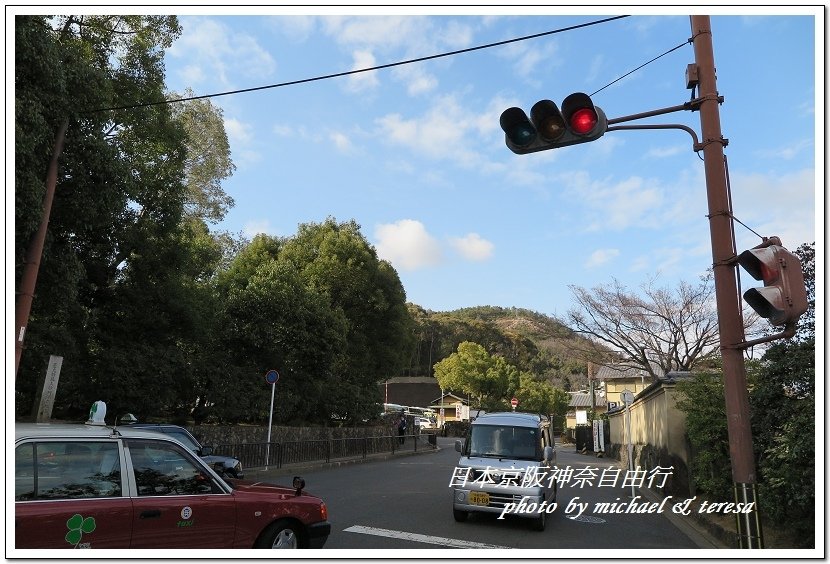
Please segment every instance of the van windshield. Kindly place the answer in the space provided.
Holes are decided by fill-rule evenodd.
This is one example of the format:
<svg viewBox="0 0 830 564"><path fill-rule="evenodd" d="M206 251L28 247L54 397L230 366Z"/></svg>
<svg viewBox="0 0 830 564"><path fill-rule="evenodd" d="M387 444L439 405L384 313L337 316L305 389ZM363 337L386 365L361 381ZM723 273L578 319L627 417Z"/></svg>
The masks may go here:
<svg viewBox="0 0 830 564"><path fill-rule="evenodd" d="M541 446L538 428L532 427L522 427L487 425L473 425L469 441L469 456L481 457L504 458L523 460L541 460Z"/></svg>

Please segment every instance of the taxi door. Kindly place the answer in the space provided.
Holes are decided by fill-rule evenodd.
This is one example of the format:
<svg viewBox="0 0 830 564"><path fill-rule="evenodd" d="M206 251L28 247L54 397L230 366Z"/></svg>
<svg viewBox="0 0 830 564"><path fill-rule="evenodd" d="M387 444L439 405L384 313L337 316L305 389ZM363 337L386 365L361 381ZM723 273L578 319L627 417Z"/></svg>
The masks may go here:
<svg viewBox="0 0 830 564"><path fill-rule="evenodd" d="M132 513L132 501L123 493L120 457L117 441L88 441L52 439L41 441L29 441L15 447L15 549L36 548L102 548L125 549L130 545Z"/></svg>
<svg viewBox="0 0 830 564"><path fill-rule="evenodd" d="M205 471L190 452L176 444L167 441L146 439L129 439L127 444L132 467L133 491L132 548L232 548L236 525L236 511L234 496L227 492Z"/></svg>

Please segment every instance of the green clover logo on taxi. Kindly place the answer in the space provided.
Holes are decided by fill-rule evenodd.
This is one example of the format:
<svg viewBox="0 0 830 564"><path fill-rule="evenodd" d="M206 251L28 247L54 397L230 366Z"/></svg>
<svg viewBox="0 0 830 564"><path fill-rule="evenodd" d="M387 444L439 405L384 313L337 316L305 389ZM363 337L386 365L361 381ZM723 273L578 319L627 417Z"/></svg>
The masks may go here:
<svg viewBox="0 0 830 564"><path fill-rule="evenodd" d="M66 525L69 530L65 537L66 542L77 547L81 540L83 533L92 533L96 527L96 523L94 517L88 517L84 518L81 514L76 514L67 520Z"/></svg>

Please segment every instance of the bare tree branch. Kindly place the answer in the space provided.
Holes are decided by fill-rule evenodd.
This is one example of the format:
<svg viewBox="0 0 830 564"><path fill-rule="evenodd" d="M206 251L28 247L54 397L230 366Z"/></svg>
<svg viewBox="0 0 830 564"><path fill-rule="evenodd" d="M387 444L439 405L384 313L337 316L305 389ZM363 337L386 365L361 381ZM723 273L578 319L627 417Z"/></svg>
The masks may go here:
<svg viewBox="0 0 830 564"><path fill-rule="evenodd" d="M591 360L600 364L618 364L640 368L649 374L653 380L672 370L688 371L702 361L716 354L719 349L718 325L712 278L708 275L695 286L683 281L674 289L655 287L653 279L643 285L638 293L632 292L615 280L610 284L588 289L570 286L578 307L568 312L568 318L572 329L611 349L613 353L599 356L596 349L591 350Z"/></svg>

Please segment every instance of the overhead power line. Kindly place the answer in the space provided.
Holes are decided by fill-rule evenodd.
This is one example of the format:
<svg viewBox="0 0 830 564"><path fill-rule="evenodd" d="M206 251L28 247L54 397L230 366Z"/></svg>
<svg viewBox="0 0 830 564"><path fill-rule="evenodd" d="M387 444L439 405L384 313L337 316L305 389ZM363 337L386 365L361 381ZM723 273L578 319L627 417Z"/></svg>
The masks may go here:
<svg viewBox="0 0 830 564"><path fill-rule="evenodd" d="M140 103L114 107L110 107L87 111L81 113L94 113L106 111L137 108L210 98L257 91L307 83L374 71L466 53L533 39L601 24L628 17L623 15L603 19L549 31L458 50L360 69L342 72L262 86L204 95L162 100L154 102Z"/></svg>
<svg viewBox="0 0 830 564"><path fill-rule="evenodd" d="M590 94L591 97L626 77L643 68L649 64L670 53L692 42L692 40L690 39L668 50L662 54L657 56L643 64L623 75L612 81L601 88Z"/></svg>

